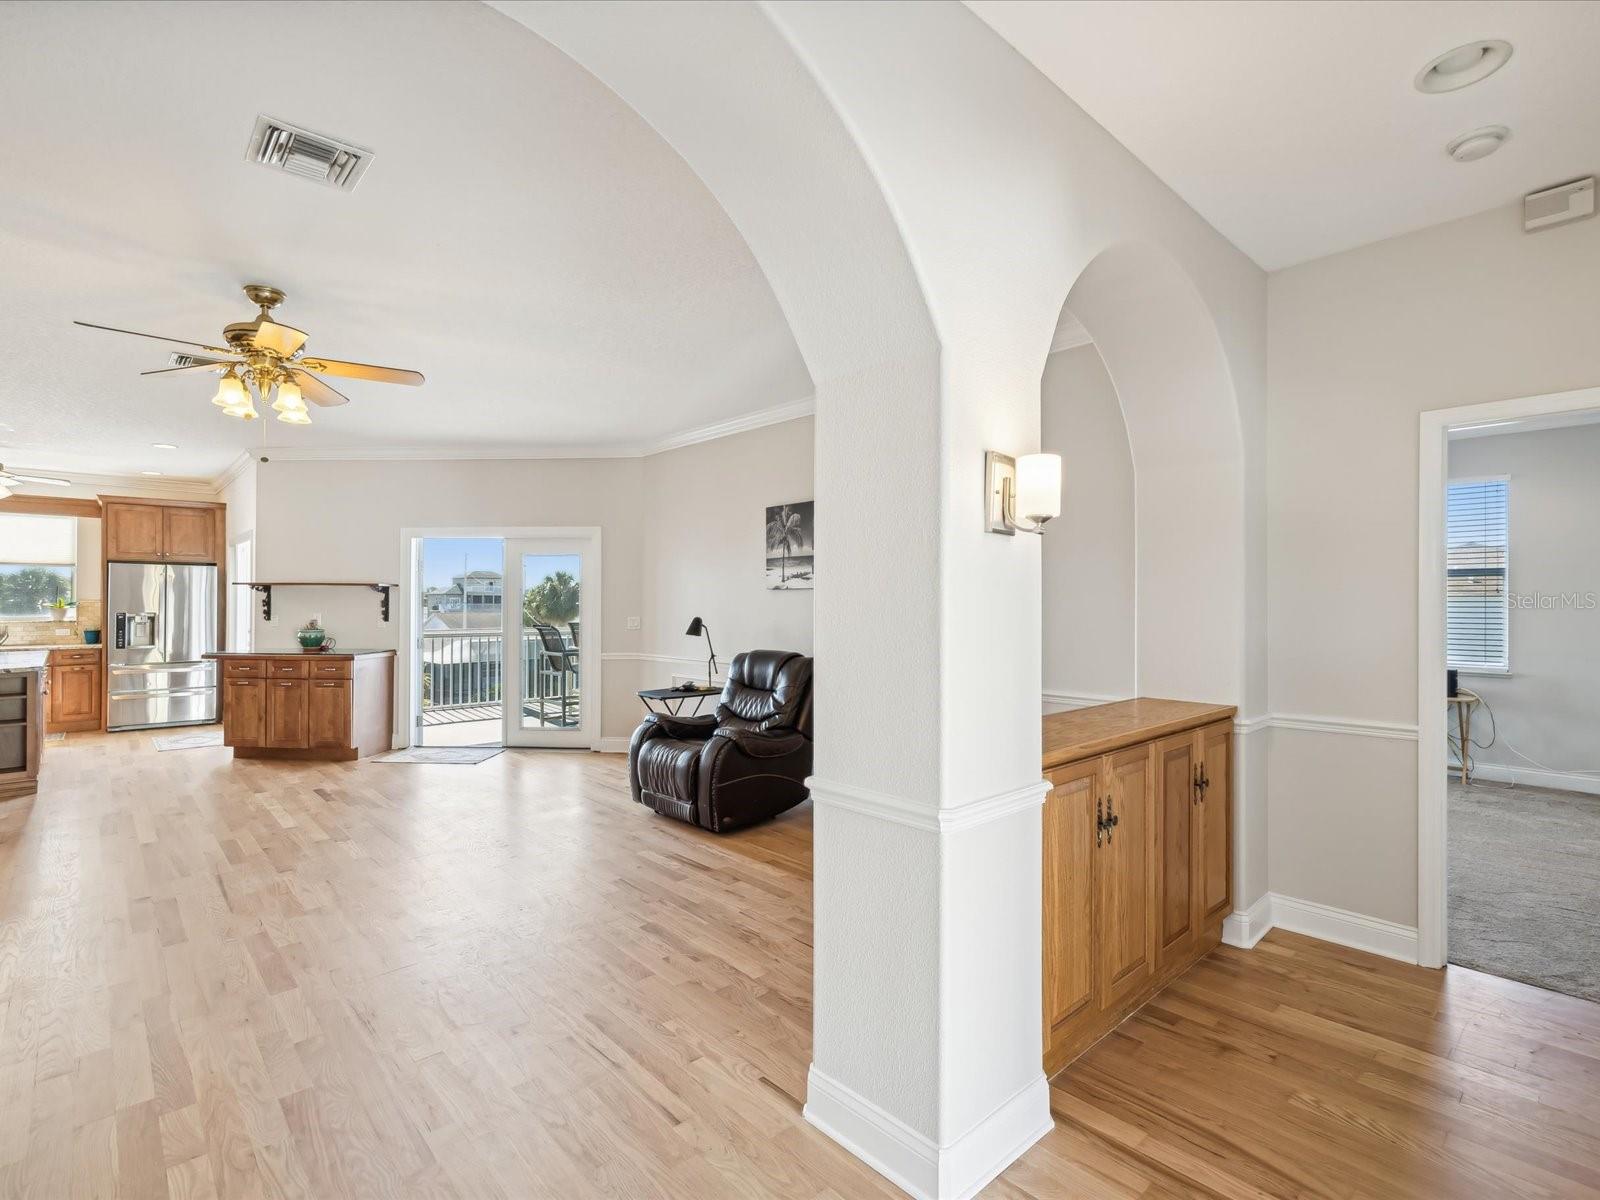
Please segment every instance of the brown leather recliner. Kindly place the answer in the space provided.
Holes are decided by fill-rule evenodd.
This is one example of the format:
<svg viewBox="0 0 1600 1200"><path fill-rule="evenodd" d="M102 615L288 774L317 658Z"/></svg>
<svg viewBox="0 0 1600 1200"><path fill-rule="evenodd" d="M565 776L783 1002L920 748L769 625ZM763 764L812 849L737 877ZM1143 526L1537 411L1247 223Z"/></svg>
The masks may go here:
<svg viewBox="0 0 1600 1200"><path fill-rule="evenodd" d="M812 769L812 659L793 652L758 650L736 655L714 715L683 717L652 712L635 731L629 749L629 773L634 800L668 816L720 833L765 820L800 803L809 796L804 781Z"/></svg>

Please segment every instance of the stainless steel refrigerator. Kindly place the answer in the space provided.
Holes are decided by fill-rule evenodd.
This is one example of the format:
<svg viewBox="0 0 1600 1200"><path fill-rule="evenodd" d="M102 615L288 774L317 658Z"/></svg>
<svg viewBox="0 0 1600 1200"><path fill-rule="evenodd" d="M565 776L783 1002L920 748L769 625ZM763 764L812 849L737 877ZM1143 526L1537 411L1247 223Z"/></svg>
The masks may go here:
<svg viewBox="0 0 1600 1200"><path fill-rule="evenodd" d="M109 563L105 603L110 617L108 650L109 692L108 729L119 730L215 722L218 712L217 662L200 656L218 649L218 571L216 566L125 563Z"/></svg>

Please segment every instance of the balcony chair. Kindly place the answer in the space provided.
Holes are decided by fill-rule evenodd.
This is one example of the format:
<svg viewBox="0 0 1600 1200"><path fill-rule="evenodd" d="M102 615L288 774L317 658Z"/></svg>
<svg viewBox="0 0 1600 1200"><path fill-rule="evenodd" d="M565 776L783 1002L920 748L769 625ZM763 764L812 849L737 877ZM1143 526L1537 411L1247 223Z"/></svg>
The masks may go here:
<svg viewBox="0 0 1600 1200"><path fill-rule="evenodd" d="M567 646L559 630L550 624L537 623L531 626L539 639L539 651L544 668L558 673L560 682L561 726L570 726L569 707L578 697L569 694L568 683L569 672L574 683L580 679L577 648ZM539 691L540 718L543 723L545 698L541 687Z"/></svg>
<svg viewBox="0 0 1600 1200"><path fill-rule="evenodd" d="M629 771L633 799L664 815L716 832L731 831L775 816L808 798L805 780L812 770L812 659L793 652L761 650L741 653L734 658L714 715L687 717L652 712L635 731L629 749Z"/></svg>

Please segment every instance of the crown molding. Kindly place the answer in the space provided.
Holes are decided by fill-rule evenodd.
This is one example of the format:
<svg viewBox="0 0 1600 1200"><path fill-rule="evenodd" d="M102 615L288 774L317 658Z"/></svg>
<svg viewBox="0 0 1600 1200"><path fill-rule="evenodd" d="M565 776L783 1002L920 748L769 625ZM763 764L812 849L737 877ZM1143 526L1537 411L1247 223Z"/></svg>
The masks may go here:
<svg viewBox="0 0 1600 1200"><path fill-rule="evenodd" d="M12 489L15 495L52 498L75 498L94 497L103 494L150 498L215 500L216 492L213 482L204 478L103 474L20 465L14 467L7 467L26 474L57 475L70 477L71 489L58 488L45 485L29 485Z"/></svg>
<svg viewBox="0 0 1600 1200"><path fill-rule="evenodd" d="M265 447L259 457L281 461L435 461L580 460L641 458L811 416L815 411L815 397L806 398L700 427L647 443L621 444L591 444L563 447L511 446L454 446L443 444L421 447L365 447L349 448L301 446Z"/></svg>
<svg viewBox="0 0 1600 1200"><path fill-rule="evenodd" d="M225 489L242 476L245 470L254 460L254 456L248 451L240 451L224 470L211 481L212 488L220 495Z"/></svg>

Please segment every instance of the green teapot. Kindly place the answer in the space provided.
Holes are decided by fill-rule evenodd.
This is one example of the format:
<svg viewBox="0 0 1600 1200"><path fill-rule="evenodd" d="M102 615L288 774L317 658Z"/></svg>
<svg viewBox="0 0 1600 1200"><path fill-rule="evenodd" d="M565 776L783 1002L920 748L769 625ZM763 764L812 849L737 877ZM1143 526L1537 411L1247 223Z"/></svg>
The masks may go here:
<svg viewBox="0 0 1600 1200"><path fill-rule="evenodd" d="M328 635L326 630L319 625L316 619L312 617L307 625L296 631L297 640L302 648L309 651L331 649L334 643Z"/></svg>

